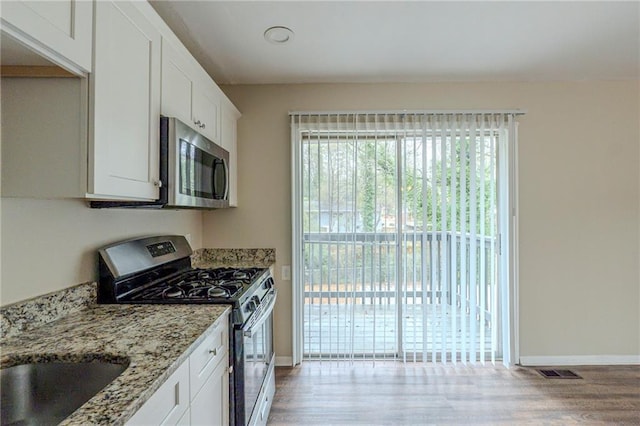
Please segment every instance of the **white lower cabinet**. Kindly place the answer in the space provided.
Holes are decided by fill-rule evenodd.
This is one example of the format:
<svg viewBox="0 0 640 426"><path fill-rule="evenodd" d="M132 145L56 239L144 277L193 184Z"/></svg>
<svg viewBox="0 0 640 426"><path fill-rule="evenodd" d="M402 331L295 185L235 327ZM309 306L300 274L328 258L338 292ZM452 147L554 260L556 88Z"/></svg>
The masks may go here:
<svg viewBox="0 0 640 426"><path fill-rule="evenodd" d="M126 424L129 425L168 425L185 424L183 421L185 412L188 410L189 402L189 363L185 361L169 378L145 403Z"/></svg>
<svg viewBox="0 0 640 426"><path fill-rule="evenodd" d="M144 425L192 425L223 426L229 424L229 345L228 335L229 319L227 313L217 321L212 330L189 357L147 401L126 424L131 426Z"/></svg>
<svg viewBox="0 0 640 426"><path fill-rule="evenodd" d="M191 410L192 409L188 408L187 409L180 420L178 421L177 426L187 426L191 425L190 416Z"/></svg>
<svg viewBox="0 0 640 426"><path fill-rule="evenodd" d="M226 321L217 321L213 329L198 347L191 354L189 358L190 370L190 392L192 400L204 385L219 364L223 361L225 366L228 366L229 357L228 354L229 349L228 322Z"/></svg>
<svg viewBox="0 0 640 426"><path fill-rule="evenodd" d="M191 419L191 425L197 425L220 426L229 424L229 340L228 315L224 321L218 321L214 329L200 345L189 357L190 373Z"/></svg>
<svg viewBox="0 0 640 426"><path fill-rule="evenodd" d="M204 426L225 425L229 424L229 376L227 363L221 361L205 382L203 386L191 401L191 425Z"/></svg>

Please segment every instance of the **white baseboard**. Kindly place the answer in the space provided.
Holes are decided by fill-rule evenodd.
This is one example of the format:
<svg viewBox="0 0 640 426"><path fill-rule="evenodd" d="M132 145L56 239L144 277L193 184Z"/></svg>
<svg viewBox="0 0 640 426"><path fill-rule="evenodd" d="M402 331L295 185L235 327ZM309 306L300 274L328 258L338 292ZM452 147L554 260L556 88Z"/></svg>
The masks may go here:
<svg viewBox="0 0 640 426"><path fill-rule="evenodd" d="M524 366L565 366L588 365L629 365L640 364L640 355L576 355L574 356L520 356L520 364Z"/></svg>
<svg viewBox="0 0 640 426"><path fill-rule="evenodd" d="M291 356L276 356L275 359L275 365L279 367L284 367L282 366L291 367L293 364L293 360Z"/></svg>

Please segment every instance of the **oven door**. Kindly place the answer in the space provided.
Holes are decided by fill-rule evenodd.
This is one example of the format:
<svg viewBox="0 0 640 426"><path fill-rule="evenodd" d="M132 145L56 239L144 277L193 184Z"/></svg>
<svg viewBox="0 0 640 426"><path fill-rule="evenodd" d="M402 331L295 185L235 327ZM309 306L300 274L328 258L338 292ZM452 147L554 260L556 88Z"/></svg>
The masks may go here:
<svg viewBox="0 0 640 426"><path fill-rule="evenodd" d="M278 292L273 288L264 299L260 305L265 307L260 312L256 312L257 318L252 317L237 335L242 341L242 355L240 368L236 370L236 380L242 380L235 385L236 400L235 409L236 425L259 424L263 422L255 422L258 417L265 417L264 413L257 413L261 410L266 411L264 401L260 401L264 393L263 387L274 367L273 362L274 357L273 344L273 310ZM266 417L263 423L266 424Z"/></svg>

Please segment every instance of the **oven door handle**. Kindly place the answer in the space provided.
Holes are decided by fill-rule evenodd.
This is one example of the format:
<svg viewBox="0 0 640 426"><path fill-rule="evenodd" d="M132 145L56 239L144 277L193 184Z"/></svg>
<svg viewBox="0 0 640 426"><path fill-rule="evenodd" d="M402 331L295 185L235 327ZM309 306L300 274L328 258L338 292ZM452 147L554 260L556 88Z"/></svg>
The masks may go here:
<svg viewBox="0 0 640 426"><path fill-rule="evenodd" d="M250 328L246 329L242 334L246 337L252 337L255 330L259 329L266 320L271 314L274 308L276 302L277 296L277 289L273 288L272 291L273 296L269 302L269 304L263 311L260 316L255 322L251 324Z"/></svg>

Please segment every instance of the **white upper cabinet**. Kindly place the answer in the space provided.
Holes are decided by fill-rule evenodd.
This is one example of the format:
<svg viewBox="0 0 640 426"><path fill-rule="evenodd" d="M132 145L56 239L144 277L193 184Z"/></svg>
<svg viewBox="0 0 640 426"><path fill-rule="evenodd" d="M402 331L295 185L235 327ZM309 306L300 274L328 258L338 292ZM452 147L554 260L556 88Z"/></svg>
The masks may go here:
<svg viewBox="0 0 640 426"><path fill-rule="evenodd" d="M204 82L204 83L196 87L193 97L193 121L199 132L214 142L220 145L220 128L219 124L220 116L220 99L215 92L213 83Z"/></svg>
<svg viewBox="0 0 640 426"><path fill-rule="evenodd" d="M90 79L90 92L93 98L90 102L88 192L93 198L158 199L159 175L159 138L161 37L159 31L147 18L140 8L145 7L153 12L147 3L99 1L96 5L95 24L94 69Z"/></svg>
<svg viewBox="0 0 640 426"><path fill-rule="evenodd" d="M177 118L186 124L193 125L192 118L192 108L193 78L189 69L189 62L172 47L167 40L162 38L162 65L161 104L161 112L164 116Z"/></svg>
<svg viewBox="0 0 640 426"><path fill-rule="evenodd" d="M85 74L92 71L92 42L93 2L84 0L26 1L13 0L3 2L0 10L2 27L3 32L18 40L49 60L77 74Z"/></svg>
<svg viewBox="0 0 640 426"><path fill-rule="evenodd" d="M3 157L2 178L3 196L48 198L75 198L134 201L156 200L159 196L159 149L160 115L176 117L230 152L230 204L237 205L236 178L235 123L240 114L147 1L90 1L86 0L26 1L2 1L2 37L10 37L31 48L44 57L84 77L76 79L3 79L2 116Z"/></svg>
<svg viewBox="0 0 640 426"><path fill-rule="evenodd" d="M229 152L229 207L238 207L238 194L237 190L238 186L237 179L238 174L237 165L237 124L240 114L234 106L229 102L223 102L221 109L221 146Z"/></svg>
<svg viewBox="0 0 640 426"><path fill-rule="evenodd" d="M162 40L162 94L161 111L163 115L170 117L176 117L214 142L220 144L220 127L219 123L220 105L220 99L216 92L217 87L204 71L190 55L184 47L175 47L166 39Z"/></svg>
<svg viewBox="0 0 640 426"><path fill-rule="evenodd" d="M182 45L177 47L163 36L162 45L162 76L161 109L162 115L179 119L214 142L221 146L229 152L229 204L233 207L237 206L237 140L236 127L240 114L209 76Z"/></svg>

